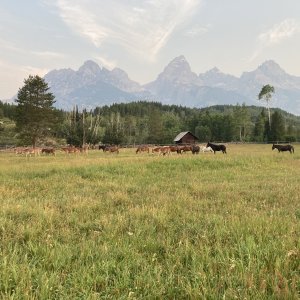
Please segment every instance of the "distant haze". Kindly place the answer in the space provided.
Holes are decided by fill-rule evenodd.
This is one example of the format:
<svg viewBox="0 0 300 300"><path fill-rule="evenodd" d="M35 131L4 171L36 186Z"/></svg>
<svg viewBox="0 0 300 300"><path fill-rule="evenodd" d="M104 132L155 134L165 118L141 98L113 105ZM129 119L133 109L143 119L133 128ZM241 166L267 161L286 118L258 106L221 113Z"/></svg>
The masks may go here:
<svg viewBox="0 0 300 300"><path fill-rule="evenodd" d="M70 68L77 71L84 61L91 60L111 71L116 67L126 71L130 79L143 85L153 82L172 59L183 54L191 66L192 71L198 74L203 74L216 67L224 74L230 74L239 78L246 71L251 72L266 61L273 60L289 74L300 76L300 0L258 0L246 1L228 0L224 1L210 0L131 0L127 1L115 0L111 1L97 0L37 0L25 1L1 0L0 15L1 20L0 31L0 99L7 99L15 95L29 74L36 74L43 76L53 69Z"/></svg>

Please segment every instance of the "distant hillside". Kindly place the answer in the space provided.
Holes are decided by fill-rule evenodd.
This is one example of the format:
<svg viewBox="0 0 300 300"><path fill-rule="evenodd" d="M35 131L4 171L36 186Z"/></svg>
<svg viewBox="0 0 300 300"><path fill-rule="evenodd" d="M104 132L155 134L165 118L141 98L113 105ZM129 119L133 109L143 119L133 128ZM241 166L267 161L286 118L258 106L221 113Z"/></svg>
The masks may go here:
<svg viewBox="0 0 300 300"><path fill-rule="evenodd" d="M234 105L216 105L212 106L200 109L202 111L207 111L213 114L215 113L224 114L228 114L232 113L235 107ZM285 119L288 120L299 123L300 126L300 117L279 108L271 108L271 113L273 113L276 111L280 112ZM264 108L259 106L246 106L247 109L249 113L252 117L257 117L261 112Z"/></svg>
<svg viewBox="0 0 300 300"><path fill-rule="evenodd" d="M95 144L99 143L120 144L140 144L149 143L166 144L173 143L174 137L183 131L191 131L203 142L210 140L217 141L252 141L256 142L275 141L300 141L300 117L276 108L271 108L272 116L277 111L277 121L268 132L267 117L264 108L255 106L233 105L219 105L203 108L192 108L184 106L162 104L158 102L139 101L127 103L117 103L110 105L106 105L90 110L83 111L75 107L70 111L57 111L60 121L54 133L55 139L79 146L83 139L88 143ZM4 104L0 102L0 145L17 144L14 120L16 105ZM277 132L276 126L281 128Z"/></svg>
<svg viewBox="0 0 300 300"><path fill-rule="evenodd" d="M117 103L110 105L106 105L102 107L97 108L96 110L100 109L102 113L106 113L117 112L124 116L128 115L141 116L147 115L151 110L156 109L163 113L168 112L173 112L176 114L180 114L184 113L185 116L190 117L196 114L198 115L207 112L212 115L218 114L221 115L228 115L232 114L237 105L215 105L202 108L192 108L185 106L164 104L159 102L141 101L136 102L124 103ZM297 123L300 127L300 117L288 112L278 108L271 108L271 114L277 111L281 113L285 120ZM245 106L251 118L254 119L264 110L264 107L258 106Z"/></svg>

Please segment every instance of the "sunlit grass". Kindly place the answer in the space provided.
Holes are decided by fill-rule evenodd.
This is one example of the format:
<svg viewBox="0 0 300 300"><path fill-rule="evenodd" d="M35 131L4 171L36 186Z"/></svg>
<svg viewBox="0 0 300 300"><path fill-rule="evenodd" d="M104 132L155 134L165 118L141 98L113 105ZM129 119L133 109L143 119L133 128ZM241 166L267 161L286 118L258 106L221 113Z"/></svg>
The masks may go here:
<svg viewBox="0 0 300 300"><path fill-rule="evenodd" d="M123 149L118 156L95 151L86 156L59 154L55 157L17 157L12 154L0 153L0 197L1 201L0 226L1 247L0 270L0 298L9 299L125 299L129 298L148 299L221 299L298 299L300 290L300 239L300 209L299 200L300 156L296 146L295 154L272 152L270 145L228 145L228 154L173 155L168 157L144 154L135 155L134 149Z"/></svg>

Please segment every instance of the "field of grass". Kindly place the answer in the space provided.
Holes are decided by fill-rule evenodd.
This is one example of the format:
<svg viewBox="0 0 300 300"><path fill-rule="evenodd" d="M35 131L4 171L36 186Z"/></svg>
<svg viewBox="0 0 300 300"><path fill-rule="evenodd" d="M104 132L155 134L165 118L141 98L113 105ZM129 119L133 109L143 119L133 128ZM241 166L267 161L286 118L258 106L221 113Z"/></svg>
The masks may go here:
<svg viewBox="0 0 300 300"><path fill-rule="evenodd" d="M295 145L295 154L271 152L271 145L228 145L228 154L173 155L168 158L145 154L136 155L133 149L122 150L118 156L94 150L88 156L80 155L28 158L15 156L8 153L0 153L0 299L299 299L300 292L300 146Z"/></svg>

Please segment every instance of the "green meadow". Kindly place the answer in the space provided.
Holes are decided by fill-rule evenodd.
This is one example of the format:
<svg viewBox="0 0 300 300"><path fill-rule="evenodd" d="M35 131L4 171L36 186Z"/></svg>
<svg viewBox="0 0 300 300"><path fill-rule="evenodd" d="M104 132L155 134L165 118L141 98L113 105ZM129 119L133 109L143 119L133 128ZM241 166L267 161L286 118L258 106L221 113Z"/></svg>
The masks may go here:
<svg viewBox="0 0 300 300"><path fill-rule="evenodd" d="M197 155L187 154L164 157L145 153L136 155L134 149L121 149L120 154L109 154L95 150L86 155L65 155L59 152L56 157L47 156L26 158L9 153L0 152L0 299L300 299L300 145L295 145L295 154L273 152L270 145L242 145L228 144L228 155L207 153Z"/></svg>

